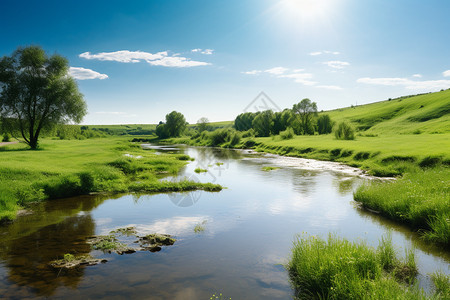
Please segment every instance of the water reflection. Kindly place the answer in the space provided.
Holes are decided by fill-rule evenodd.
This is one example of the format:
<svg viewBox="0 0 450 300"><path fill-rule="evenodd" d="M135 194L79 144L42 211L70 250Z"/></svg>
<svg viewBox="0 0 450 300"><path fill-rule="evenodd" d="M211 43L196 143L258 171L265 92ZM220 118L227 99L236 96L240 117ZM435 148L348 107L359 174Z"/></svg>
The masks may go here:
<svg viewBox="0 0 450 300"><path fill-rule="evenodd" d="M72 289L76 289L84 274L84 266L69 270L55 270L48 265L50 261L63 257L65 253L80 254L88 254L91 250L90 245L85 242L85 237L95 234L95 222L89 214L82 215L66 218L62 222L44 227L32 233L32 234L15 239L11 239L2 243L0 257L8 269L7 279L18 286L25 286L34 291L37 296L52 296L56 289L60 286L65 286ZM4 296L15 296L14 287L10 287Z"/></svg>

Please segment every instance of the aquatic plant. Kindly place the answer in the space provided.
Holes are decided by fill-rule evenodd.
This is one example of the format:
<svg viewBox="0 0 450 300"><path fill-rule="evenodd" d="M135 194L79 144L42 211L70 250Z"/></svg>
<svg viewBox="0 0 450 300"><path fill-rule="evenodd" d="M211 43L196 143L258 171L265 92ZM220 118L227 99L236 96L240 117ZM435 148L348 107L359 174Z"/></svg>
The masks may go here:
<svg viewBox="0 0 450 300"><path fill-rule="evenodd" d="M202 222L195 225L194 230L195 233L199 233L204 232L206 228L205 227L206 222L207 224L207 220L206 220L202 221Z"/></svg>
<svg viewBox="0 0 450 300"><path fill-rule="evenodd" d="M203 169L198 167L198 169L197 167L194 171L197 173L209 172L207 171L209 170Z"/></svg>
<svg viewBox="0 0 450 300"><path fill-rule="evenodd" d="M269 166L262 167L262 170L265 171L270 171L279 169L279 167L270 166Z"/></svg>

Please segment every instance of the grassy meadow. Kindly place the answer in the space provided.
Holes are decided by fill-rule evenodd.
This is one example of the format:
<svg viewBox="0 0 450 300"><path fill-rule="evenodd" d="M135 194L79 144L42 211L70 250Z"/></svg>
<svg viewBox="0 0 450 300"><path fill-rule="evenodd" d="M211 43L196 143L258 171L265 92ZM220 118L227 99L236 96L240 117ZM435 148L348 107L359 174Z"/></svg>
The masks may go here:
<svg viewBox="0 0 450 300"><path fill-rule="evenodd" d="M151 150L144 150L137 144L130 143L126 137L108 137L79 140L53 140L47 139L41 141L39 150L31 151L22 143L0 147L0 219L6 220L14 219L18 209L26 207L27 203L41 200L67 197L94 192L151 192L182 191L200 189L215 191L222 189L219 185L207 184L186 181L174 182L159 180L165 176L176 174L186 163L186 155L168 154L161 154L157 155Z"/></svg>

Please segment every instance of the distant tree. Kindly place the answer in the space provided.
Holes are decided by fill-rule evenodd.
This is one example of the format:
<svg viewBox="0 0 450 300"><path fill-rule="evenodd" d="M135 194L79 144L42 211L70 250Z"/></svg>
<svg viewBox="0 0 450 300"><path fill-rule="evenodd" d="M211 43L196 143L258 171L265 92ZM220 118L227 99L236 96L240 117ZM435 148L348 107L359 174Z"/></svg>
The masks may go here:
<svg viewBox="0 0 450 300"><path fill-rule="evenodd" d="M329 115L321 115L317 120L317 125L318 133L321 134L327 134L332 132L333 123L330 118Z"/></svg>
<svg viewBox="0 0 450 300"><path fill-rule="evenodd" d="M313 117L318 115L317 114L317 104L306 97L305 99L301 100L298 104L294 104L293 107L292 111L299 116L300 124L303 131L303 134L314 134Z"/></svg>
<svg viewBox="0 0 450 300"><path fill-rule="evenodd" d="M166 115L166 122L164 126L167 133L168 137L177 137L182 135L186 128L186 121L184 115L178 112L174 111L172 111L172 112Z"/></svg>
<svg viewBox="0 0 450 300"><path fill-rule="evenodd" d="M253 128L256 132L258 136L265 137L270 136L273 126L273 116L274 114L272 110L267 110L258 114L254 119L252 123Z"/></svg>
<svg viewBox="0 0 450 300"><path fill-rule="evenodd" d="M254 118L260 113L247 112L246 113L242 113L237 116L235 120L234 125L235 129L239 131L246 131L252 128L253 125L252 125Z"/></svg>
<svg viewBox="0 0 450 300"><path fill-rule="evenodd" d="M203 132L204 131L209 130L210 126L209 124L209 120L205 117L201 117L197 122L197 129L199 133Z"/></svg>
<svg viewBox="0 0 450 300"><path fill-rule="evenodd" d="M156 135L160 138L165 138L169 137L167 132L165 124L162 122L160 122L157 126L155 131Z"/></svg>
<svg viewBox="0 0 450 300"><path fill-rule="evenodd" d="M276 135L280 133L281 131L285 131L290 125L290 120L292 116L293 115L291 110L289 109L285 109L281 112L275 112L274 115L273 120L274 122L273 127L273 131L272 133Z"/></svg>
<svg viewBox="0 0 450 300"><path fill-rule="evenodd" d="M34 46L19 48L10 56L3 56L0 61L0 114L4 123L9 123L8 127L13 134L18 131L32 150L37 148L40 133L45 129L49 130L58 124L63 124L72 121L78 124L87 113L87 107L82 95L78 90L77 82L68 75L69 65L67 59L58 55L47 56L42 48Z"/></svg>

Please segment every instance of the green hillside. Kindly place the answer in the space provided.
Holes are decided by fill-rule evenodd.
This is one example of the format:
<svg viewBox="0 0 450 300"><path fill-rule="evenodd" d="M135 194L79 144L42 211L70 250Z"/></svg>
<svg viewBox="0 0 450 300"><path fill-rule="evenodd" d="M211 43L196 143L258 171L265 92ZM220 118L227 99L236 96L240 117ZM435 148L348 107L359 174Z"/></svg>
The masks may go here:
<svg viewBox="0 0 450 300"><path fill-rule="evenodd" d="M443 133L450 132L450 89L444 91L414 96L409 96L353 107L334 110L325 112L330 115L332 120L338 122L345 120L351 122L358 131L363 131L368 134L396 134Z"/></svg>

